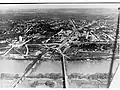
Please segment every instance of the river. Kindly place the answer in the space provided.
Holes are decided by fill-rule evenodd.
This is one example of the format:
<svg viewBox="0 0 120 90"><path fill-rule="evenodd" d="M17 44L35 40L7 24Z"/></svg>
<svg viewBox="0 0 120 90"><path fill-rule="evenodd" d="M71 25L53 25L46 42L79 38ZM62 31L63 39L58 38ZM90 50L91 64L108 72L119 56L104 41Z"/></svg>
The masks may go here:
<svg viewBox="0 0 120 90"><path fill-rule="evenodd" d="M86 74L97 73L108 73L110 64L110 61L106 60L93 60L95 61L87 62L79 62L81 61L69 62L67 64L67 70L68 74L73 73L82 73ZM6 73L21 74L27 66L28 64L32 62L33 61L23 61L17 60L19 61L13 60L0 60L0 73ZM38 65L36 70L32 73L60 73L62 72L61 68L61 64L60 61L48 61L46 62L42 62L41 65ZM118 61L117 59L114 63L113 71L115 71L115 70L118 65Z"/></svg>

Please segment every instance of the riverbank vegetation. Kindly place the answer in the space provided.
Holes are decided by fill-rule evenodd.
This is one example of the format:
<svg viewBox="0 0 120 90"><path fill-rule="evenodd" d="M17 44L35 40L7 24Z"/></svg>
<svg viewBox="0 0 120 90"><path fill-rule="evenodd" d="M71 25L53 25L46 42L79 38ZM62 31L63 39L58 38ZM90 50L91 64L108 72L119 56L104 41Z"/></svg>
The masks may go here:
<svg viewBox="0 0 120 90"><path fill-rule="evenodd" d="M72 73L68 75L68 79L84 79L82 78L89 79L107 79L108 78L108 74L106 73L100 73L90 74L86 74L86 75L82 73ZM44 74L40 73L38 74L34 74L26 76L26 78L38 78L36 79L43 78L47 78L57 80L58 79L62 79L62 74L60 73L46 73ZM20 78L20 75L18 74L13 74L1 73L0 76L1 79L9 79Z"/></svg>
<svg viewBox="0 0 120 90"><path fill-rule="evenodd" d="M72 73L68 75L68 80L70 88L71 87L83 88L90 87L98 87L96 88L102 87L106 87L108 77L108 73L102 73L86 74L86 75L82 73ZM62 88L63 84L62 79L62 74L60 73L46 73L44 74L41 73L37 74L33 74L26 76L24 82L23 80L22 84L18 84L22 87L33 87L33 88L37 87L44 86L52 88ZM19 77L20 79L20 75L18 74L13 74L1 73L0 76L0 80L4 81L2 82L8 82L6 81L10 82L11 81L12 83L16 81Z"/></svg>

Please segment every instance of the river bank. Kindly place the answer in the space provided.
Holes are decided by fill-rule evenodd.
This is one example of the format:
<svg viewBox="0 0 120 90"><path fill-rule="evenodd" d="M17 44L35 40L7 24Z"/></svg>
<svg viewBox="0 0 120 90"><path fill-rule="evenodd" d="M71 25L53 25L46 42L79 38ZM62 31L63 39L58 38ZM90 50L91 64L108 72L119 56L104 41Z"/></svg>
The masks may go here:
<svg viewBox="0 0 120 90"><path fill-rule="evenodd" d="M82 73L70 73L72 74L68 75L68 80L70 89L71 88L91 88L89 87L94 88L105 88L107 83L108 74L106 73L102 73L86 74L86 75ZM25 80L21 81L23 82L19 84L18 87L30 88L35 87L33 88L37 87L35 88L41 87L50 88L48 87L53 88L62 88L62 74L60 73L46 73L44 74L41 73L37 74L33 74L26 76ZM7 87L5 88L11 87L14 82L19 78L20 78L20 75L18 74L14 74L2 73L0 74L1 78L0 76L1 87Z"/></svg>

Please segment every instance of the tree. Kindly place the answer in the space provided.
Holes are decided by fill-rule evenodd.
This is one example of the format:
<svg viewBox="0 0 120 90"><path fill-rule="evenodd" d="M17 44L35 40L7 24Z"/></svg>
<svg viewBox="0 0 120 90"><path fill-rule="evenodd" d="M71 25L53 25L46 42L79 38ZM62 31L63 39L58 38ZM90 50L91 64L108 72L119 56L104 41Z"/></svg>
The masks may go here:
<svg viewBox="0 0 120 90"><path fill-rule="evenodd" d="M51 87L52 89L55 85L56 84L52 81L49 80L45 82L45 85Z"/></svg>
<svg viewBox="0 0 120 90"><path fill-rule="evenodd" d="M39 83L38 81L34 81L31 85L31 87L35 87L40 84Z"/></svg>
<svg viewBox="0 0 120 90"><path fill-rule="evenodd" d="M44 76L41 72L39 75L38 73L38 78L44 78Z"/></svg>
<svg viewBox="0 0 120 90"><path fill-rule="evenodd" d="M45 73L47 74L44 74L44 78L50 78L50 77L49 73Z"/></svg>

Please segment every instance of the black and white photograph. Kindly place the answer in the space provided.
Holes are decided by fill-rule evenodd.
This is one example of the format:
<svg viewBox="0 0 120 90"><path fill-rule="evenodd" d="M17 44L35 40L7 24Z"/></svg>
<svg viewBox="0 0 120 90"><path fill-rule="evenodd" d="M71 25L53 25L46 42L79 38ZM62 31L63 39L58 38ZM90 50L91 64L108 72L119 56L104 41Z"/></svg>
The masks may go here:
<svg viewBox="0 0 120 90"><path fill-rule="evenodd" d="M119 41L120 37L119 33L120 23L119 25L120 17L120 5L112 4L95 4L75 3L77 4L53 3L54 4L49 3L45 4L41 3L23 3L16 4L0 4L0 88L110 88L114 83L115 79L119 66L120 61L119 58Z"/></svg>

